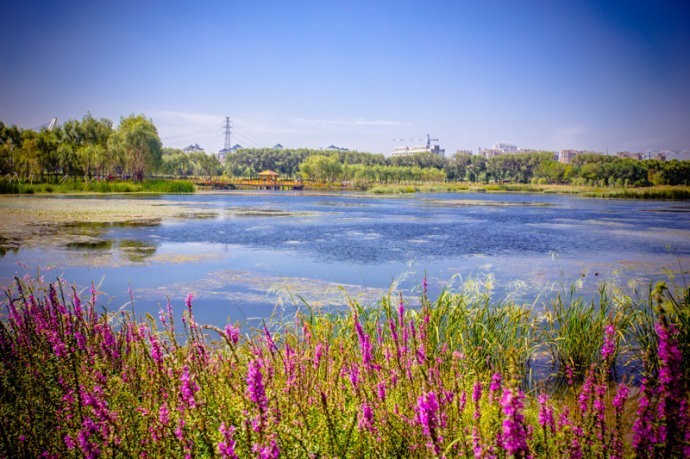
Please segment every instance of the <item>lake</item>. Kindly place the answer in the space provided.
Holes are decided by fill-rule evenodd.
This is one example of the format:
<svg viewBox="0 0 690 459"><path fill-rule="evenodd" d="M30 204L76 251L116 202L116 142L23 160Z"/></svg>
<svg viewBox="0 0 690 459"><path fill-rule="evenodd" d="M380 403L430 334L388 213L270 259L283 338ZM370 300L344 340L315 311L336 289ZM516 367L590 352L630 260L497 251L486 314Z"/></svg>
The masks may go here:
<svg viewBox="0 0 690 459"><path fill-rule="evenodd" d="M154 313L170 298L176 310L181 310L187 293L194 293L195 314L201 323L223 324L227 320L253 321L275 314L292 314L302 298L315 307L343 306L347 295L364 304L374 304L392 285L412 300L419 296L422 280L426 274L432 297L448 285L457 289L490 289L495 299L510 298L531 303L570 288L573 282L582 283L582 291L591 294L602 281L628 288L654 280L668 280L667 271L686 271L690 265L690 202L600 200L561 195L515 194L419 194L387 197L358 194L261 193L229 193L153 196L52 196L3 198L6 215L23 216L22 231L33 233L0 253L0 283L7 285L15 275L36 274L38 268L48 282L60 276L85 289L93 280L105 294L99 300L112 311L127 306L131 288L137 314ZM32 222L32 211L38 220L49 209L80 209L95 213L120 206L140 210L137 220L74 223ZM14 223L5 221L3 240Z"/></svg>

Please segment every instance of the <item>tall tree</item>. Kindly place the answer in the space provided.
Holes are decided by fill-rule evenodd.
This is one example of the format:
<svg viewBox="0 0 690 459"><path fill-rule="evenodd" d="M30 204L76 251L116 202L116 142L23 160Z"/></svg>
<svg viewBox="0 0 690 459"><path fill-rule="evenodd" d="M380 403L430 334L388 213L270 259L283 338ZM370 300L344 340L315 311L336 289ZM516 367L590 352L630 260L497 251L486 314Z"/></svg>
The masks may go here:
<svg viewBox="0 0 690 459"><path fill-rule="evenodd" d="M134 180L142 181L147 172L155 171L161 163L162 145L155 126L151 120L142 115L132 115L121 119L118 128L110 137L109 144L109 149L123 155L125 168Z"/></svg>

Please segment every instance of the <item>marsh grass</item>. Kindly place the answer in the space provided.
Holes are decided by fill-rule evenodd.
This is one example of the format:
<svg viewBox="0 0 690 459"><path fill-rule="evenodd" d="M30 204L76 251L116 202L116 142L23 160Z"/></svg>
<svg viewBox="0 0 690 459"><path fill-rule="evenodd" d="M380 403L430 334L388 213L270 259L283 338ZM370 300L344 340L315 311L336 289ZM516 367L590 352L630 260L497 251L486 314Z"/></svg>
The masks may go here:
<svg viewBox="0 0 690 459"><path fill-rule="evenodd" d="M62 193L192 193L196 190L193 183L180 180L146 180L142 182L121 181L117 180L112 181L96 180L87 181L77 180L66 180L56 183L23 183L1 179L0 184L0 194L39 194Z"/></svg>
<svg viewBox="0 0 690 459"><path fill-rule="evenodd" d="M688 421L687 322L690 295L685 287L672 292L662 283L634 300L613 289L602 288L595 300L580 299L575 290L537 311L508 301L496 303L487 291L446 289L436 299L427 298L425 282L418 301L413 306L392 289L377 305L364 306L351 299L339 310L323 311L307 305L291 320L267 320L252 329L230 320L224 327L197 324L191 294L183 307L182 323L174 321L173 304L162 307L158 317L137 318L134 302L113 313L101 308L97 288L81 293L61 282L49 284L28 277L7 289L0 324L0 457L76 456L81 457L452 457L469 456L526 457L681 457L687 450ZM550 347L557 373L561 364L577 363L585 378L561 383L546 375L536 382L529 377L531 359L540 346ZM617 381L611 370L632 346L638 346L647 381L641 390ZM675 429L673 435L659 437L666 427ZM651 444L643 438L666 439Z"/></svg>
<svg viewBox="0 0 690 459"><path fill-rule="evenodd" d="M448 182L444 183L385 184L380 184L369 187L367 191L374 194L401 194L422 192L427 193L439 192L456 193L470 192L475 193L503 193L508 192L554 194L576 194L586 197L624 199L662 200L690 200L690 187L684 186L664 186L635 188L601 187L577 185L555 185L537 184Z"/></svg>

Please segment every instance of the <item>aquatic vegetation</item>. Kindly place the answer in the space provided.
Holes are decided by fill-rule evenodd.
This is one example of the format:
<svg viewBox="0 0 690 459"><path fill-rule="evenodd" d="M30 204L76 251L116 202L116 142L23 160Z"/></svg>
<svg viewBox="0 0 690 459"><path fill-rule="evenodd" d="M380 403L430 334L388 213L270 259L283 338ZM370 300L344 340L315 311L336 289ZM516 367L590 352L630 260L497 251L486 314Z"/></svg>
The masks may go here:
<svg viewBox="0 0 690 459"><path fill-rule="evenodd" d="M376 306L364 307L352 299L346 309L327 313L309 308L289 321L268 321L253 329L233 321L221 327L196 323L193 296L186 297L180 325L170 303L161 308L158 318L135 316L135 309L113 313L102 309L97 288L81 293L61 282L46 284L40 279L25 278L5 290L0 323L0 457L120 456L125 457L462 457L688 457L690 434L687 322L690 292L683 288L673 292L661 283L636 300L603 290L591 303L574 297L546 304L546 316L516 304L491 302L488 296L446 292L431 300L424 281L416 306L389 292ZM556 377L532 375L531 361L544 345L549 348ZM612 369L626 365L623 355L639 355L643 380L621 379ZM590 341L582 353L575 350Z"/></svg>
<svg viewBox="0 0 690 459"><path fill-rule="evenodd" d="M196 190L193 182L182 180L147 180L139 182L114 180L65 180L58 183L26 183L12 182L5 179L0 179L0 194L32 194L55 193L192 193Z"/></svg>

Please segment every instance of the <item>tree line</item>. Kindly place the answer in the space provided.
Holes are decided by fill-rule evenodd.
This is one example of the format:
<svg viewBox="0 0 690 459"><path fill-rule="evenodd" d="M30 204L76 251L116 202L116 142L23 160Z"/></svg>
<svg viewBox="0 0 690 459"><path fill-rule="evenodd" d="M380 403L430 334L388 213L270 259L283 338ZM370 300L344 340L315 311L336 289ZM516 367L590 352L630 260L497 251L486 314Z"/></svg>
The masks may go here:
<svg viewBox="0 0 690 459"><path fill-rule="evenodd" d="M430 153L419 153L407 156L387 157L383 155L360 152L298 149L242 149L226 156L225 171L230 176L253 177L262 170L270 169L287 178L301 177L327 181L345 181L385 183L394 182L462 181L488 183L497 182L634 187L656 185L686 185L690 175L690 160L678 161L641 160L596 154L584 154L576 156L571 165L558 162L554 152L538 152L507 154L489 158L477 155L459 154L446 158Z"/></svg>
<svg viewBox="0 0 690 459"><path fill-rule="evenodd" d="M605 155L585 154L576 156L571 164L559 163L552 152L538 152L500 155L488 159L478 155L458 154L447 158L429 153L392 157L364 152L338 150L255 148L240 149L228 154L222 163L217 156L203 152L186 153L182 150L163 147L153 121L143 115L122 116L116 129L108 118L97 119L88 114L80 120L70 120L51 130L23 130L0 122L0 176L6 180L51 182L69 178L91 180L95 178L121 178L139 181L152 176L183 178L220 176L254 178L263 170L270 169L287 178L300 178L331 182L373 183L458 181L619 186L686 185L690 174L690 161L639 160Z"/></svg>

